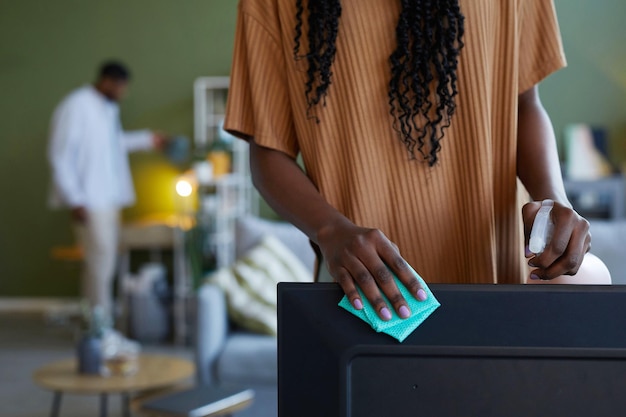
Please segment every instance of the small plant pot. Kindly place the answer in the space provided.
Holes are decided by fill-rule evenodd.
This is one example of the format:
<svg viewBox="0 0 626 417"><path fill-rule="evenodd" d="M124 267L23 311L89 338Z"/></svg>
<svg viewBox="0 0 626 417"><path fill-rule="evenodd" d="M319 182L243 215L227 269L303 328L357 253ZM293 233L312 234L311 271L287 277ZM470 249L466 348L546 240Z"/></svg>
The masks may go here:
<svg viewBox="0 0 626 417"><path fill-rule="evenodd" d="M102 342L102 338L91 336L84 336L78 341L77 348L78 370L79 374L101 375L103 367Z"/></svg>

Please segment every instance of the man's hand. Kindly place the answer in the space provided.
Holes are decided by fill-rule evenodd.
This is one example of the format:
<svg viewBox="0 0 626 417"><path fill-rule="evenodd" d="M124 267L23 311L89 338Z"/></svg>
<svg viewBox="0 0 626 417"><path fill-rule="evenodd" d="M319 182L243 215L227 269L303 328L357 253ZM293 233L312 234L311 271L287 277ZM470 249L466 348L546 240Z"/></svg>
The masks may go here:
<svg viewBox="0 0 626 417"><path fill-rule="evenodd" d="M392 316L389 307L381 296L381 291L386 295L398 315L402 318L408 318L411 313L406 301L397 287L393 278L392 270L416 299L423 301L427 296L405 260L401 256L396 246L379 230L359 227L345 220L323 228L318 235L318 243L329 272L341 286L351 303L356 309L361 309L363 305L357 287L361 289L382 320L390 320Z"/></svg>
<svg viewBox="0 0 626 417"><path fill-rule="evenodd" d="M70 210L71 217L74 222L81 224L85 224L88 218L88 214L86 208L82 206L78 206L80 207L75 207Z"/></svg>
<svg viewBox="0 0 626 417"><path fill-rule="evenodd" d="M531 272L531 279L551 280L562 275L575 275L580 267L586 253L590 251L591 237L589 230L589 223L571 208L555 202L551 212L551 219L554 226L552 237L541 254L537 255L527 251L526 255L529 259L529 265L535 269ZM541 202L532 202L525 205L522 211L524 226L526 247L528 248L530 234L535 217L541 206Z"/></svg>
<svg viewBox="0 0 626 417"><path fill-rule="evenodd" d="M166 144L169 139L169 135L166 134L162 132L156 131L155 130L152 137L153 147L158 150L161 150L165 148Z"/></svg>

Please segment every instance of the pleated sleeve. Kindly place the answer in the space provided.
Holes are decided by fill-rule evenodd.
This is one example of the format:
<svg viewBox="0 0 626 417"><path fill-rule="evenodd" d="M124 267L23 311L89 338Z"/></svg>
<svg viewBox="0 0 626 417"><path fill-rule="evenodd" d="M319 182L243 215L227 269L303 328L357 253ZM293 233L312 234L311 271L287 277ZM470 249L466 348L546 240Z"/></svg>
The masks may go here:
<svg viewBox="0 0 626 417"><path fill-rule="evenodd" d="M552 73L564 67L566 63L556 12L553 0L520 0L519 28L519 70L518 85L520 93L525 92Z"/></svg>
<svg viewBox="0 0 626 417"><path fill-rule="evenodd" d="M236 136L246 140L253 139L259 145L280 151L292 157L297 156L299 149L295 132L288 86L284 53L278 32L271 29L272 19L262 22L258 17L248 14L240 4L238 13L230 85L226 110L225 129Z"/></svg>

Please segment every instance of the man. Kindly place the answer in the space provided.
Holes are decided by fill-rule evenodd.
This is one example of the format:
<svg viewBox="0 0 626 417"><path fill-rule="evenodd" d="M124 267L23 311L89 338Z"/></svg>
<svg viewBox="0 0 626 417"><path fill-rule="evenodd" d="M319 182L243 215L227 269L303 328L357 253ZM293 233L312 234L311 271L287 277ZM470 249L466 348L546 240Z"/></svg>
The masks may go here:
<svg viewBox="0 0 626 417"><path fill-rule="evenodd" d="M391 318L390 308L406 319L411 313L392 278L392 271L418 300L426 296L408 267L412 265L429 282L454 283L522 283L528 279L610 283L610 276L601 261L587 253L590 247L589 224L573 210L563 187L552 126L539 98L537 84L565 64L553 2L548 0L391 0L240 0L240 4L225 129L250 142L252 176L257 187L275 210L306 233L317 248L321 277L338 282L356 309L363 308L359 287L384 321ZM524 244L542 200L553 200L554 236L543 253L524 261ZM518 177L534 201L522 209L518 203ZM303 157L305 172L295 163L298 153Z"/></svg>
<svg viewBox="0 0 626 417"><path fill-rule="evenodd" d="M84 267L82 279L82 295L94 306L99 305L108 314L112 314L112 287L117 251L120 208L133 204L135 199L127 152L161 147L164 141L163 136L147 130L128 132L123 131L120 121L118 103L126 94L130 78L129 70L120 62L106 62L101 67L95 84L81 87L69 94L56 108L51 123L48 155L52 171L52 188L50 203L52 207L69 209L79 243L84 251Z"/></svg>

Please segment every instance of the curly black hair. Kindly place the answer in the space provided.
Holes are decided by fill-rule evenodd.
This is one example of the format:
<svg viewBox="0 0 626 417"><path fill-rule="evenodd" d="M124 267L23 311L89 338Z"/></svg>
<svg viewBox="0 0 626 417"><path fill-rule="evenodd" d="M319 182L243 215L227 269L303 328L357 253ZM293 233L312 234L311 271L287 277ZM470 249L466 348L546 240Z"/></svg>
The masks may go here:
<svg viewBox="0 0 626 417"><path fill-rule="evenodd" d="M393 126L406 146L411 158L416 159L416 148L420 155L431 166L437 163L444 129L448 127L456 108L455 98L457 94L457 72L460 52L463 47L464 19L458 0L399 0L403 6L396 29L397 47L390 57L391 75L388 93L390 112L394 119ZM324 105L333 74L331 69L336 53L336 42L342 8L339 0L308 0L306 4L309 52L304 55L300 55L305 7L303 0L296 0L296 18L294 56L296 60L306 58L308 65L305 93L309 111L320 102Z"/></svg>

